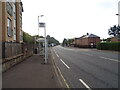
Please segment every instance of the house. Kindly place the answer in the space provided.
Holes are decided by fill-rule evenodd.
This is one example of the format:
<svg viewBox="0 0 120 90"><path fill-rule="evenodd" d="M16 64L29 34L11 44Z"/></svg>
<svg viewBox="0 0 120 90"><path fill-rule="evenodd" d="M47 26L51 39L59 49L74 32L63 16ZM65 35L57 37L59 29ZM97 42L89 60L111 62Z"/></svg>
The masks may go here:
<svg viewBox="0 0 120 90"><path fill-rule="evenodd" d="M118 36L115 36L111 38L111 42L120 42L120 35L116 35Z"/></svg>
<svg viewBox="0 0 120 90"><path fill-rule="evenodd" d="M79 44L79 38L75 38L72 45L74 45L76 48Z"/></svg>
<svg viewBox="0 0 120 90"><path fill-rule="evenodd" d="M5 2L0 1L0 35L1 33L0 41L5 42L16 42L21 43L23 42L22 25L22 19L23 5L21 1L19 2L11 2L8 0Z"/></svg>
<svg viewBox="0 0 120 90"><path fill-rule="evenodd" d="M92 34L88 34L87 32L87 35L85 35L79 38L75 39L74 43L76 47L77 46L83 48L95 48L98 42L99 43L101 41L99 36Z"/></svg>

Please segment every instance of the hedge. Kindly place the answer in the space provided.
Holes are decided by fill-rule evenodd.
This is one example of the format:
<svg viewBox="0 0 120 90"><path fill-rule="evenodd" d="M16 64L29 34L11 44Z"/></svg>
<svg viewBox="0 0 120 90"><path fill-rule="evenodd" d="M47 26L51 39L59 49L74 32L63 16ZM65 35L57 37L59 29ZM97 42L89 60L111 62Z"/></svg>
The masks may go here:
<svg viewBox="0 0 120 90"><path fill-rule="evenodd" d="M100 50L109 50L120 51L120 42L106 42L102 43L98 43L97 45L97 49Z"/></svg>

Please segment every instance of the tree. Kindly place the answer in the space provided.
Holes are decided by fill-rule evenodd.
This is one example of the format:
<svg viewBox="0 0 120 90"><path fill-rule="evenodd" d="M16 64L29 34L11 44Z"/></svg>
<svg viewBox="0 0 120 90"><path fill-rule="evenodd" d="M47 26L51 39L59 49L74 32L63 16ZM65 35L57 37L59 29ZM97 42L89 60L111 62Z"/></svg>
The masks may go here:
<svg viewBox="0 0 120 90"><path fill-rule="evenodd" d="M50 35L46 35L48 36L46 37L48 42L48 44L52 44L53 43L57 45L59 45L60 44L58 40L57 41L54 37L50 37Z"/></svg>
<svg viewBox="0 0 120 90"><path fill-rule="evenodd" d="M114 25L112 28L111 26L109 30L108 28L108 34L111 35L115 36L120 35L120 26L118 25L119 26Z"/></svg>
<svg viewBox="0 0 120 90"><path fill-rule="evenodd" d="M33 36L23 31L23 42L28 43L33 43L31 44L35 43L35 41L39 38L45 38L42 36L35 35ZM37 43L38 43L38 42L37 41Z"/></svg>
<svg viewBox="0 0 120 90"><path fill-rule="evenodd" d="M51 39L50 35L46 35L48 36L46 37L49 45L50 43L51 45Z"/></svg>
<svg viewBox="0 0 120 90"><path fill-rule="evenodd" d="M68 45L72 44L74 40L75 39L68 39L67 41Z"/></svg>
<svg viewBox="0 0 120 90"><path fill-rule="evenodd" d="M68 46L68 42L66 38L65 37L62 43L63 46Z"/></svg>
<svg viewBox="0 0 120 90"><path fill-rule="evenodd" d="M111 38L104 39L103 37L102 41L105 42L110 42L111 40Z"/></svg>
<svg viewBox="0 0 120 90"><path fill-rule="evenodd" d="M28 43L34 43L34 38L32 36L27 33L23 31L23 42Z"/></svg>

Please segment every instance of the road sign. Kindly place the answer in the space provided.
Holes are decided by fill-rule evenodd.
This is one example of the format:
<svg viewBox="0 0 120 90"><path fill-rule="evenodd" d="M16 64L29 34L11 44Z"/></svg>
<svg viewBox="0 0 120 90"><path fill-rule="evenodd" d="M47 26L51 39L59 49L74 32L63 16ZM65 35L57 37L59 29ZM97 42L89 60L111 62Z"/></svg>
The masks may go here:
<svg viewBox="0 0 120 90"><path fill-rule="evenodd" d="M44 22L40 22L39 25L39 27L45 27L45 23Z"/></svg>

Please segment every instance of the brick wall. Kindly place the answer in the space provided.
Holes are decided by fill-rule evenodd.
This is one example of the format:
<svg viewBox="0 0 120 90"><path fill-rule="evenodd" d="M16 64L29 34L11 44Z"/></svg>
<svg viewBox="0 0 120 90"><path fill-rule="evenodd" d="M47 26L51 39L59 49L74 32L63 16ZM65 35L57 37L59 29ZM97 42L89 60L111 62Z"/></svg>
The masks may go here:
<svg viewBox="0 0 120 90"><path fill-rule="evenodd" d="M120 38L119 40L117 37L112 37L111 40L111 42L120 42Z"/></svg>
<svg viewBox="0 0 120 90"><path fill-rule="evenodd" d="M2 26L1 28L2 24L2 2L0 2L0 41L2 41Z"/></svg>
<svg viewBox="0 0 120 90"><path fill-rule="evenodd" d="M98 37L94 38L90 37L91 38L83 38L77 39L75 44L77 45L75 46L82 47L91 47L91 44L92 42L95 48L97 44L98 43L100 42L100 38L96 38Z"/></svg>
<svg viewBox="0 0 120 90"><path fill-rule="evenodd" d="M2 26L1 28L2 25L2 21L1 23L2 19L2 2L0 2L0 62L1 64L2 54Z"/></svg>
<svg viewBox="0 0 120 90"><path fill-rule="evenodd" d="M88 44L89 46L92 41L94 44L94 45L98 45L96 44L100 42L100 38L89 38L89 43Z"/></svg>

